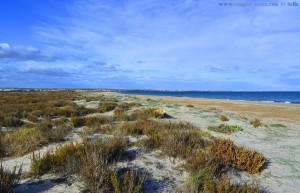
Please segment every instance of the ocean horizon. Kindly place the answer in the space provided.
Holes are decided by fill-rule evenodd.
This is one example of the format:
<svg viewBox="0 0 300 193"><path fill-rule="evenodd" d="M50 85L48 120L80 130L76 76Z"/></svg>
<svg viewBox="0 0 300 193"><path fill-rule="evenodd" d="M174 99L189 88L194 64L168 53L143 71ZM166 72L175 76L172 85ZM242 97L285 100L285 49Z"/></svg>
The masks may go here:
<svg viewBox="0 0 300 193"><path fill-rule="evenodd" d="M125 94L144 95L161 96L180 97L201 98L212 99L235 100L251 101L270 102L285 103L300 104L300 91L183 91L179 90L175 91L167 90L119 90L120 93Z"/></svg>

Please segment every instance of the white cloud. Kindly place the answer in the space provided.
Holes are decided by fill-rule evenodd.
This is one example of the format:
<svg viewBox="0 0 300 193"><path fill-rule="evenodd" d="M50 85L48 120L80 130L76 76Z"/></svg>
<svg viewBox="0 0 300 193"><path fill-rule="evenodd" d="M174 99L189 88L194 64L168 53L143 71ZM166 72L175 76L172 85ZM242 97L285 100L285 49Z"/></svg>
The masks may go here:
<svg viewBox="0 0 300 193"><path fill-rule="evenodd" d="M41 52L39 49L31 46L10 46L9 44L5 43L1 43L0 46L0 62L3 61L52 61L56 59L57 58L52 56Z"/></svg>

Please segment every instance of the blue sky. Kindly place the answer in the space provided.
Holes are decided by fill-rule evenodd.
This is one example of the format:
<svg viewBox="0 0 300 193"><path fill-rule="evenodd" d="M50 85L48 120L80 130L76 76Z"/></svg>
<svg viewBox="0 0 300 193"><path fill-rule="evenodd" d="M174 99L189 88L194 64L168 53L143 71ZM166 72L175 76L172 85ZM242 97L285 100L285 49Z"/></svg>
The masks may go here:
<svg viewBox="0 0 300 193"><path fill-rule="evenodd" d="M0 87L66 88L123 88L200 90L300 90L300 7L282 6L273 7L269 6L229 7L219 6L219 2L278 2L262 0L257 1L193 0L169 0L163 1L153 0L51 0L0 0Z"/></svg>

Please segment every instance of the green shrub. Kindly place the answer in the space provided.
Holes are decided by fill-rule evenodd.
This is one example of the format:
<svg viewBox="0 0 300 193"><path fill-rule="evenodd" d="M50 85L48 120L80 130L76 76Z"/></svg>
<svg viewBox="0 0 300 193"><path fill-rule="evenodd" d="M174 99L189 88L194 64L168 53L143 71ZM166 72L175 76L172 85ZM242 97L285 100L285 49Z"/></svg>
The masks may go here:
<svg viewBox="0 0 300 193"><path fill-rule="evenodd" d="M209 126L208 129L209 130L216 132L224 133L228 133L226 134L240 131L243 131L243 128L239 127L241 126L233 125L221 124L217 126Z"/></svg>

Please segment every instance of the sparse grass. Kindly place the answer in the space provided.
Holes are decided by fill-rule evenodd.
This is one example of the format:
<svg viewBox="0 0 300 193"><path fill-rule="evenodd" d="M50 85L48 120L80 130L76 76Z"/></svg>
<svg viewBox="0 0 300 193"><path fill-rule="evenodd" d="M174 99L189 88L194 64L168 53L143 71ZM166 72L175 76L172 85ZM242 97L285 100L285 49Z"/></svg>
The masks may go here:
<svg viewBox="0 0 300 193"><path fill-rule="evenodd" d="M121 156L124 152L127 146L127 141L123 138L113 138L115 139L103 140L96 140L91 142L77 143L70 143L66 145L58 147L54 153L49 152L42 157L34 155L32 157L31 170L30 174L34 176L41 175L50 171L57 173L70 174L79 174L85 182L87 192L125 192L132 193L143 192L143 183L147 177L145 176L132 171L127 172L121 175L108 166L109 164L114 163L119 160Z"/></svg>
<svg viewBox="0 0 300 193"><path fill-rule="evenodd" d="M225 121L229 121L229 118L223 115L222 115L218 118L222 121L225 122Z"/></svg>
<svg viewBox="0 0 300 193"><path fill-rule="evenodd" d="M235 132L243 131L243 128L239 127L241 126L233 125L221 124L217 126L209 126L208 129L209 130L216 132L224 133L229 134Z"/></svg>
<svg viewBox="0 0 300 193"><path fill-rule="evenodd" d="M253 127L257 128L262 126L262 125L261 121L257 118L256 118L251 121L250 122L253 126Z"/></svg>
<svg viewBox="0 0 300 193"><path fill-rule="evenodd" d="M286 126L282 124L270 124L271 127L278 128L286 128Z"/></svg>
<svg viewBox="0 0 300 193"><path fill-rule="evenodd" d="M19 183L21 176L22 170L20 166L18 170L17 170L16 166L12 171L10 171L4 168L1 162L0 167L0 193L13 193L15 192L15 188L18 183Z"/></svg>

